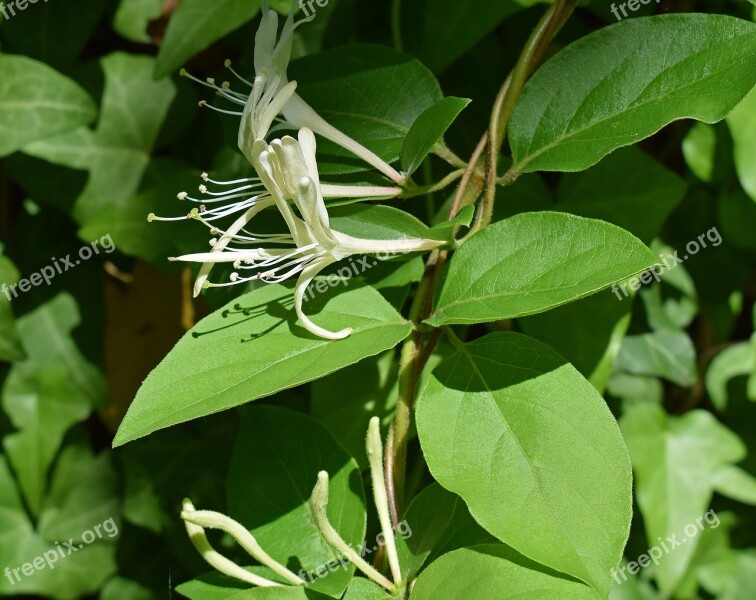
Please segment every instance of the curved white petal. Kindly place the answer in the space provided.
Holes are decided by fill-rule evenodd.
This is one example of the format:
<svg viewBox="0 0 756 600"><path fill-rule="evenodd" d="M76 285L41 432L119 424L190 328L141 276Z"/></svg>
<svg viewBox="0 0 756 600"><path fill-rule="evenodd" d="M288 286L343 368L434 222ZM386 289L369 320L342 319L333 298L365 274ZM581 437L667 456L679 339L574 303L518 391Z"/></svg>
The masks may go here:
<svg viewBox="0 0 756 600"><path fill-rule="evenodd" d="M305 268L298 279L295 290L295 307L296 313L305 328L310 332L319 337L330 340L337 340L346 338L353 332L352 328L346 328L337 332L332 332L316 325L304 314L302 306L305 292L309 284L316 275L323 269L336 261L331 257L327 256L322 259L314 261Z"/></svg>

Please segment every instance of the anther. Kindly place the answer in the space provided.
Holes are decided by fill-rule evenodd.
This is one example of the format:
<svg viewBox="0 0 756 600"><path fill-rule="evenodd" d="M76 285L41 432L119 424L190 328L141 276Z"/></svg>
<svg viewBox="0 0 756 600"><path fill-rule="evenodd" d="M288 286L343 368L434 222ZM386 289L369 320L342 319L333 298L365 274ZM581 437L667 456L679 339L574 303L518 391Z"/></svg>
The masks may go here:
<svg viewBox="0 0 756 600"><path fill-rule="evenodd" d="M177 194L177 198L182 201L186 199L188 197L188 193L183 191Z"/></svg>

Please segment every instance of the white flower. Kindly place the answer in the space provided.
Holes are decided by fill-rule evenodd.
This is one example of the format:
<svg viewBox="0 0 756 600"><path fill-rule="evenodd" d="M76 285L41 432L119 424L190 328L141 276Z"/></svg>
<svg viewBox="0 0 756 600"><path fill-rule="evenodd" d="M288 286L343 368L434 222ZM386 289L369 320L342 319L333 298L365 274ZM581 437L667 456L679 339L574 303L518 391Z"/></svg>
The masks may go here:
<svg viewBox="0 0 756 600"><path fill-rule="evenodd" d="M251 156L267 194L260 197L256 206L250 208L215 242L213 251L183 256L173 260L200 262L210 265L221 262L233 263L238 272L256 271L249 276L234 272L228 283L214 284L203 282L205 287L224 286L256 280L273 283L298 275L295 293L296 312L306 329L314 334L327 339L343 339L351 333L350 327L334 333L315 325L302 311L303 298L307 287L314 277L326 267L351 255L381 253L393 254L428 251L444 244L440 241L428 239L375 240L356 238L331 229L316 162L316 141L312 131L302 128L298 140L288 136L269 144L259 139L251 150ZM269 236L247 232L244 228L250 214L254 215L261 202L275 203L286 223L289 233ZM290 199L299 213L288 203Z"/></svg>
<svg viewBox="0 0 756 600"><path fill-rule="evenodd" d="M380 171L398 185L402 185L404 181L403 175L371 151L328 123L296 93L297 81L289 82L287 72L292 50L293 34L298 26L314 18L314 14L299 21L294 20L297 2L293 1L291 9L278 38L278 13L269 9L268 0L262 0L262 21L256 34L254 62L256 75L253 82L248 81L231 68L230 60L225 64L241 82L251 88L251 92L246 94L231 90L229 82L223 82L219 87L212 78L204 82L194 79L202 84L215 89L217 93L233 103L243 107L243 111L228 111L202 103L220 112L242 116L238 137L238 145L246 157L253 163L252 150L256 141L266 139L268 134L282 127L297 129L305 127L343 147ZM272 126L278 118L280 125Z"/></svg>

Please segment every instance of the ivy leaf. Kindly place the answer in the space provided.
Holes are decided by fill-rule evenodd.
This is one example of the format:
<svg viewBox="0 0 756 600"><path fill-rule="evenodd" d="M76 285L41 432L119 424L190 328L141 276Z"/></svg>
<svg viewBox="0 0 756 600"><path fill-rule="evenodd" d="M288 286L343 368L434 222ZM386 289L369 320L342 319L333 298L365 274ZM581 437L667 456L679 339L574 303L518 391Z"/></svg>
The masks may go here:
<svg viewBox="0 0 756 600"><path fill-rule="evenodd" d="M548 171L577 171L587 168L615 149L635 143L653 134L672 121L687 118L713 123L723 119L756 84L756 71L753 66L756 55L756 24L728 16L703 14L675 14L625 20L587 35L565 48L542 66L526 84L513 114L509 129L515 172Z"/></svg>
<svg viewBox="0 0 756 600"><path fill-rule="evenodd" d="M23 359L25 354L21 346L20 340L16 326L10 301L4 290L0 294L0 361L10 362ZM0 285L4 284L10 286L18 281L20 275L15 267L7 257L0 255ZM9 289L8 296L11 293Z"/></svg>
<svg viewBox="0 0 756 600"><path fill-rule="evenodd" d="M190 58L224 36L252 19L260 8L260 0L216 0L209 2L202 0L183 0L178 6L171 18L155 66L155 79L163 78L180 67Z"/></svg>
<svg viewBox="0 0 756 600"><path fill-rule="evenodd" d="M747 504L756 505L756 479L752 475L740 468L732 465L726 465L717 470L714 477L714 489L720 494Z"/></svg>
<svg viewBox="0 0 756 600"><path fill-rule="evenodd" d="M400 157L402 169L408 174L414 173L438 142L442 140L444 134L453 123L465 107L470 103L470 99L447 97L425 110L415 121L408 132L403 144Z"/></svg>
<svg viewBox="0 0 756 600"><path fill-rule="evenodd" d="M443 598L474 598L478 600L519 600L525 598L568 598L572 600L597 600L602 597L589 587L541 565L518 554L505 546L497 544L487 544L453 551L439 558L424 571L417 580L412 595L412 600L437 600Z"/></svg>
<svg viewBox="0 0 756 600"><path fill-rule="evenodd" d="M2 389L2 406L17 431L4 436L3 446L10 462L17 474L21 488L33 515L38 515L45 494L47 474L66 433L71 426L86 419L94 407L102 405L105 394L105 384L99 372L81 356L70 336L80 319L76 304L70 296L63 294L18 320L18 327L28 353L28 359L14 364Z"/></svg>
<svg viewBox="0 0 756 600"><path fill-rule="evenodd" d="M427 322L435 326L454 323L479 323L539 313L599 291L615 282L648 269L657 262L656 256L630 233L608 223L555 212L541 213L524 213L494 224L475 234L456 252L451 261L447 278L442 288L433 313Z"/></svg>
<svg viewBox="0 0 756 600"><path fill-rule="evenodd" d="M706 387L709 397L716 408L721 411L726 409L728 401L728 386L733 379L740 377L748 377L756 369L756 361L754 361L754 351L751 342L742 342L731 346L716 355L710 364L706 373Z"/></svg>
<svg viewBox="0 0 756 600"><path fill-rule="evenodd" d="M686 332L680 330L662 329L651 333L627 337L623 340L616 364L616 368L632 374L658 376L669 380L681 386L689 387L695 383L697 379L696 352L691 339Z"/></svg>
<svg viewBox="0 0 756 600"><path fill-rule="evenodd" d="M266 552L295 572L303 571L313 580L309 587L333 595L340 595L353 577L354 566L338 563L340 555L323 540L314 522L309 502L319 471L328 471L330 478L328 515L332 524L346 542L356 549L365 540L366 512L359 467L324 427L312 419L299 413L271 406L254 406L243 412L242 423L233 453L227 481L227 496L230 515L249 529ZM332 561L337 561L333 569L327 567Z"/></svg>
<svg viewBox="0 0 756 600"><path fill-rule="evenodd" d="M164 360L148 377L139 391L116 435L113 446L119 446L160 429L246 403L318 378L393 347L410 333L411 327L377 291L353 282L347 292L332 289L317 294L305 304L307 312L318 313L315 319L323 327L353 327L353 333L346 339L334 342L315 337L296 323L291 289L280 285L268 285L235 299L199 323L184 336Z"/></svg>
<svg viewBox="0 0 756 600"><path fill-rule="evenodd" d="M102 59L101 64L105 74L105 85L99 122L95 131L83 128L29 145L24 149L26 153L56 164L89 171L89 181L75 204L73 215L80 224L85 224L94 219L106 208L125 205L136 192L148 163L159 132L175 93L175 86L171 81L153 82L152 75L154 61L151 57L114 53ZM109 222L101 224L101 231L90 230L90 235L97 237L109 233Z"/></svg>
<svg viewBox="0 0 756 600"><path fill-rule="evenodd" d="M674 590L683 576L696 548L699 529L695 519L700 519L709 506L717 474L722 467L739 461L745 456L746 450L741 440L706 411L696 410L679 417L666 415L660 406L645 404L632 407L622 418L621 427L631 455L636 478L636 497L643 517L648 542L652 547L659 543L658 538L665 540L676 535L677 545L672 552L664 554L656 568L656 578L662 592L669 594Z"/></svg>
<svg viewBox="0 0 756 600"><path fill-rule="evenodd" d="M618 564L628 535L631 516L631 474L628 454L614 418L596 389L547 345L517 333L493 333L465 345L433 371L431 379L421 393L417 408L417 430L430 471L439 484L463 497L476 521L499 539L532 560L585 581L605 596L611 587L610 571Z"/></svg>
<svg viewBox="0 0 756 600"><path fill-rule="evenodd" d="M89 95L74 82L46 65L26 57L1 54L0 59L0 70L3 74L0 86L0 157L8 155L35 141L68 131L89 123L95 119L96 107Z"/></svg>

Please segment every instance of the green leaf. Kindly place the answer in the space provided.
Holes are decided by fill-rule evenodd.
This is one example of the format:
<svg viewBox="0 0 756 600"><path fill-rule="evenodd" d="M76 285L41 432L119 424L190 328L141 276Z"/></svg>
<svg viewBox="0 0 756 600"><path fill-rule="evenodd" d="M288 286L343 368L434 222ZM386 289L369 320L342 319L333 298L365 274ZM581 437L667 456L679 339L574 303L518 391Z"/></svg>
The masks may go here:
<svg viewBox="0 0 756 600"><path fill-rule="evenodd" d="M146 43L151 42L151 38L147 31L148 26L151 21L161 16L164 3L163 0L120 0L118 8L113 18L113 29L123 37L133 42Z"/></svg>
<svg viewBox="0 0 756 600"><path fill-rule="evenodd" d="M0 88L0 157L8 155L35 141L78 128L94 120L96 115L96 108L89 95L73 81L40 62L21 56L14 56L3 54L0 58L0 70L3 74Z"/></svg>
<svg viewBox="0 0 756 600"><path fill-rule="evenodd" d="M155 67L155 78L160 79L179 68L190 58L251 19L260 9L260 0L216 0L209 2L202 0L183 0L171 17L163 44L160 49Z"/></svg>
<svg viewBox="0 0 756 600"><path fill-rule="evenodd" d="M747 504L756 505L756 479L752 475L737 467L730 465L726 465L718 469L714 476L714 489L721 494Z"/></svg>
<svg viewBox="0 0 756 600"><path fill-rule="evenodd" d="M615 152L585 172L565 175L559 182L557 209L568 213L607 221L625 229L647 244L657 236L668 216L684 197L687 187L684 180L636 147L628 147Z"/></svg>
<svg viewBox="0 0 756 600"><path fill-rule="evenodd" d="M353 333L346 339L334 342L315 337L296 323L291 289L278 285L269 285L240 297L200 322L184 336L164 360L148 377L139 391L116 435L113 446L118 446L163 428L230 408L318 378L393 347L410 333L411 327L376 291L354 282L346 292L331 289L306 302L307 313L321 311L313 318L320 326L336 328L353 327Z"/></svg>
<svg viewBox="0 0 756 600"><path fill-rule="evenodd" d="M347 543L356 548L365 540L366 512L359 467L322 425L302 414L271 406L254 406L243 412L242 423L233 453L226 486L229 511L230 515L248 528L268 554L295 572L305 571L310 587L332 595L339 595L345 590L353 575L354 565L337 562L341 555L324 541L315 524L309 502L319 471L328 471L330 478L328 515L332 524Z"/></svg>
<svg viewBox="0 0 756 600"><path fill-rule="evenodd" d="M697 379L696 353L692 341L686 332L677 330L663 329L651 333L626 337L623 341L616 363L616 369L638 375L646 375L663 377L681 386L688 387L693 385Z"/></svg>
<svg viewBox="0 0 756 600"><path fill-rule="evenodd" d="M603 393L630 322L632 300L621 301L607 290L586 298L555 308L543 313L517 319L524 333L536 338L552 347L576 367L596 388L599 392Z"/></svg>
<svg viewBox="0 0 756 600"><path fill-rule="evenodd" d="M18 320L18 328L28 353L28 359L14 364L2 388L2 406L17 431L4 436L3 444L7 457L17 474L21 488L33 515L38 515L45 494L48 471L69 428L87 418L94 407L103 405L105 383L100 373L82 357L70 337L72 330L79 324L80 318L75 301L65 293Z"/></svg>
<svg viewBox="0 0 756 600"><path fill-rule="evenodd" d="M695 519L701 519L710 504L716 474L721 467L737 462L745 456L745 447L737 436L721 424L708 412L696 410L679 417L668 416L660 406L646 404L632 407L622 418L621 427L631 455L636 478L636 498L643 516L647 539L650 546L654 546L674 535L678 544L673 551L664 554L656 568L656 579L662 592L671 593L683 577L697 545L696 535L701 531Z"/></svg>
<svg viewBox="0 0 756 600"><path fill-rule="evenodd" d="M327 121L366 146L389 163L399 158L405 136L419 116L443 97L438 83L431 73L418 61L385 46L369 45L350 45L333 49L294 61L289 68L290 79L298 81L297 92ZM319 144L319 168L322 175L360 171L370 169L368 165L333 143L323 140Z"/></svg>
<svg viewBox="0 0 756 600"><path fill-rule="evenodd" d="M555 212L541 213L524 213L494 224L475 234L453 255L447 278L442 288L433 315L426 321L435 326L453 323L479 323L539 313L599 291L620 280L648 269L657 262L656 257L638 240L626 231L608 223Z"/></svg>
<svg viewBox="0 0 756 600"><path fill-rule="evenodd" d="M447 97L427 109L418 117L409 130L402 146L400 160L403 171L409 174L414 173L437 144L442 140L445 133L454 122L465 107L470 103L470 99L465 99L453 97Z"/></svg>
<svg viewBox="0 0 756 600"><path fill-rule="evenodd" d="M570 364L544 344L518 333L493 333L467 344L434 371L431 379L421 393L417 408L417 430L430 471L439 483L465 500L474 518L493 535L530 559L586 581L605 595L610 590L610 570L618 564L628 534L631 516L631 484L630 461L617 425L601 396Z"/></svg>
<svg viewBox="0 0 756 600"><path fill-rule="evenodd" d="M602 597L590 588L519 555L503 545L491 544L457 550L441 557L428 567L417 580L411 596L411 600L432 600L466 598L478 600L546 600L550 599L597 600Z"/></svg>
<svg viewBox="0 0 756 600"><path fill-rule="evenodd" d="M743 342L731 346L716 355L710 364L706 373L706 387L709 397L716 408L721 411L726 408L728 401L728 384L735 378L749 376L756 368L756 361L754 361L754 350L750 342Z"/></svg>
<svg viewBox="0 0 756 600"><path fill-rule="evenodd" d="M705 123L697 122L688 132L682 142L682 149L687 165L696 176L704 182L711 183L714 179L716 164L717 142L717 133L715 127Z"/></svg>
<svg viewBox="0 0 756 600"><path fill-rule="evenodd" d="M395 357L395 352L392 350L380 356L370 357L325 377L319 379L312 384L311 405L312 415L327 427L333 435L337 436L340 443L357 461L364 469L369 466L365 450L365 437L370 419L374 416L378 416L384 425L389 424L398 395L398 363ZM343 390L351 390L347 396L343 394Z"/></svg>
<svg viewBox="0 0 756 600"><path fill-rule="evenodd" d="M754 158L756 154L756 88L754 88L738 106L728 115L727 120L733 139L736 170L742 186L752 199L756 202L756 168Z"/></svg>
<svg viewBox="0 0 756 600"><path fill-rule="evenodd" d="M10 362L23 359L25 356L15 323L9 296L12 297L9 287L7 294L4 288L0 294L0 361ZM7 257L0 255L0 285L10 286L18 281L21 276L13 264Z"/></svg>
<svg viewBox="0 0 756 600"><path fill-rule="evenodd" d="M346 592L340 600L390 600L391 596L389 596L385 590L377 584L363 577L355 577L351 582Z"/></svg>
<svg viewBox="0 0 756 600"><path fill-rule="evenodd" d="M45 540L36 532L27 515L4 457L0 453L0 533L0 564L16 572L19 578L13 577L13 583L5 576L0 579L0 595L16 597L20 595L42 596L65 600L71 600L95 594L105 580L116 571L115 544L107 542L107 538L97 539L91 544L86 545L69 555L64 547L65 557L53 560L52 555L60 552L53 541ZM47 561L41 570L34 569L31 576L25 576L21 569L25 563L32 563L36 557L44 557L47 552L54 568L49 568ZM88 529L99 523L89 522ZM68 481L69 485L76 486L76 481Z"/></svg>
<svg viewBox="0 0 756 600"><path fill-rule="evenodd" d="M568 46L543 65L526 84L513 114L509 129L515 172L548 171L577 171L587 168L615 149L635 143L653 134L672 121L690 117L710 124L723 119L756 84L756 70L752 69L756 51L756 25L730 16L701 14L675 14L628 19L589 34Z"/></svg>
<svg viewBox="0 0 756 600"><path fill-rule="evenodd" d="M446 553L463 547L496 542L494 538L474 521L467 507L460 497L447 491L435 482L421 491L413 500L397 529L396 541L399 559L404 580L409 581L415 578L426 562Z"/></svg>
<svg viewBox="0 0 756 600"><path fill-rule="evenodd" d="M29 145L24 149L26 153L56 164L89 171L89 179L74 208L74 216L81 225L94 219L103 211L114 206L124 207L136 192L148 163L159 132L175 93L175 86L171 81L154 82L151 77L154 61L151 57L114 53L102 58L101 65L105 74L105 85L99 122L95 131L83 128ZM93 238L109 233L110 220L102 223L98 231L89 231Z"/></svg>

